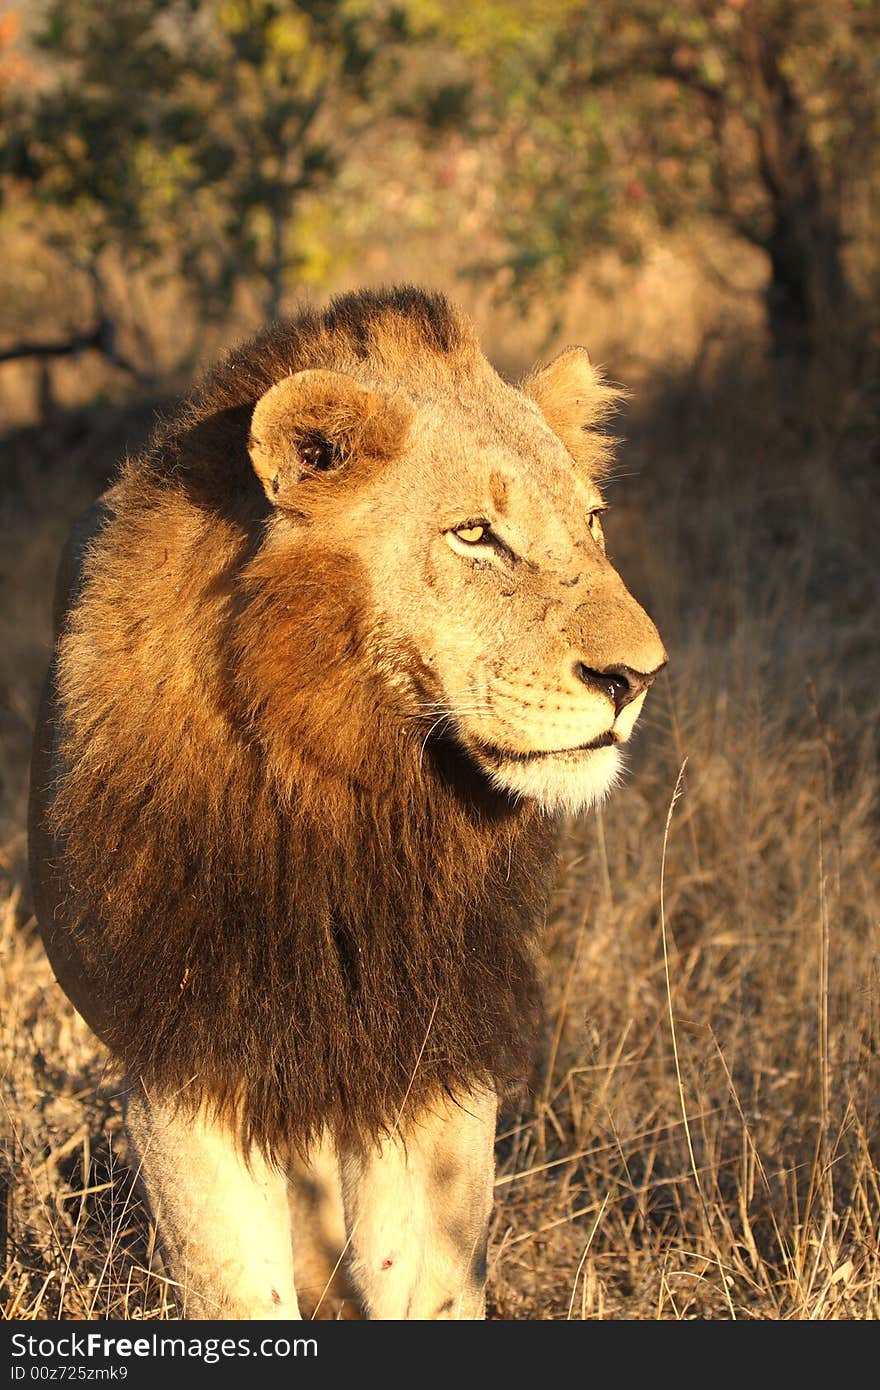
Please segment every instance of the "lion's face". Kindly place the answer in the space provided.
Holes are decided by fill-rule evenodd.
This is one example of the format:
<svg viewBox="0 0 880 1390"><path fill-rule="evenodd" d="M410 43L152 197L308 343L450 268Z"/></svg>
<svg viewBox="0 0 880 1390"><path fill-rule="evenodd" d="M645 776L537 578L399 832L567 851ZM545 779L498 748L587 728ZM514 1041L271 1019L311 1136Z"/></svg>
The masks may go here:
<svg viewBox="0 0 880 1390"><path fill-rule="evenodd" d="M611 787L649 686L667 657L652 621L627 590L605 553L599 480L609 447L604 436L589 433L612 398L580 349L572 349L517 390L486 370L464 385L389 396L335 373L301 373L269 391L255 410L251 456L271 498L281 493L292 526L302 526L304 540L317 526L332 549L355 557L369 582L373 656L408 718L419 722L425 736L455 739L498 788L538 801L546 810L577 810L596 802ZM295 481L286 484L283 458L294 459Z"/></svg>

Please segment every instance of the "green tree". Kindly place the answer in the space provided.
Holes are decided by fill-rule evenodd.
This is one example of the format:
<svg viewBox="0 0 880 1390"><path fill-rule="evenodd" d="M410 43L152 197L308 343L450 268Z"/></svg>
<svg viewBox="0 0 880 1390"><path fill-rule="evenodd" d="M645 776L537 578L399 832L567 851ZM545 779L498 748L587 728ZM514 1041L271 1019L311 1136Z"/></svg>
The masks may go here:
<svg viewBox="0 0 880 1390"><path fill-rule="evenodd" d="M592 0L589 5L562 0L543 6L532 0L478 11L452 0L440 16L414 0L415 11L428 16L471 56L483 93L483 118L506 144L505 178L499 189L508 268L524 291L561 284L599 241L638 252L635 210L648 207L662 225L711 215L768 255L767 314L777 353L809 353L853 298L846 258L847 214L859 187L877 176L876 139L880 16L868 0Z"/></svg>
<svg viewBox="0 0 880 1390"><path fill-rule="evenodd" d="M296 268L296 222L301 198L324 188L345 155L347 137L379 109L382 64L391 59L397 30L394 12L350 0L49 0L32 41L43 65L44 81L7 99L0 163L8 187L30 204L32 220L92 286L97 327L75 333L66 344L23 344L8 357L95 346L121 365L136 369L116 348L118 318L138 340L138 370L153 357L137 306L112 301L105 268L112 257L129 273L180 274L205 315L225 312L239 283L256 285L265 315L278 316L289 277Z"/></svg>
<svg viewBox="0 0 880 1390"><path fill-rule="evenodd" d="M110 251L129 273L158 257L169 237L153 213L158 192L168 182L175 152L167 124L181 72L181 45L162 33L162 23L170 19L182 27L190 17L189 8L172 0L51 0L31 41L39 79L6 92L0 163L8 196L27 202L30 224L90 285L94 303L94 325L55 343L21 345L6 356L45 356L92 346L129 371L146 371L150 358L147 342L138 367L122 356L117 345L118 306L112 304L105 272Z"/></svg>
<svg viewBox="0 0 880 1390"><path fill-rule="evenodd" d="M199 202L208 234L192 247L188 264L204 285L222 293L238 278L245 277L262 286L261 307L269 319L280 313L287 279L296 266L296 212L303 195L322 191L338 170L351 137L381 113L388 71L398 33L395 14L382 6L362 6L347 0L229 0L215 9L198 65L194 65L186 112L193 173L186 191Z"/></svg>

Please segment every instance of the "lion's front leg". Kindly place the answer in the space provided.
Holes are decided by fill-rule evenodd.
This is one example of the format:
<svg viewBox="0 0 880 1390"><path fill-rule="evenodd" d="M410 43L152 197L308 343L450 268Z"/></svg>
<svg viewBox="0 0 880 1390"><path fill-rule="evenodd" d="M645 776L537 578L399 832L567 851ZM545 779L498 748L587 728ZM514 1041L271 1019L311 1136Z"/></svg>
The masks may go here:
<svg viewBox="0 0 880 1390"><path fill-rule="evenodd" d="M331 1137L326 1132L309 1152L307 1161L295 1153L291 1154L287 1168L293 1252L300 1309L304 1318L334 1319L355 1314L356 1296L349 1283L344 1257L346 1236L338 1157Z"/></svg>
<svg viewBox="0 0 880 1390"><path fill-rule="evenodd" d="M342 1159L342 1183L349 1237L350 1266L371 1319L480 1319L485 1313L486 1247L493 1192L495 1129L498 1099L484 1090L463 1097L458 1105L444 1098L404 1126L404 1131L364 1154L347 1152Z"/></svg>
<svg viewBox="0 0 880 1390"><path fill-rule="evenodd" d="M299 1318L289 1221L287 1178L253 1151L245 1162L228 1128L202 1112L194 1116L148 1097L142 1086L134 1083L128 1094L126 1119L139 1170L158 1229L169 1274L175 1282L182 1316L189 1318L270 1319Z"/></svg>

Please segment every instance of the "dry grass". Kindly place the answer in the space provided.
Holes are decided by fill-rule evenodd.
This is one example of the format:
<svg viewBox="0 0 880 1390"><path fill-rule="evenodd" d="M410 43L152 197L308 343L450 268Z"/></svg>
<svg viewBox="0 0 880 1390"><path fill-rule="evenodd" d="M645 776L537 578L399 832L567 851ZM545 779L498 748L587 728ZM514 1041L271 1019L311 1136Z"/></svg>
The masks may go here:
<svg viewBox="0 0 880 1390"><path fill-rule="evenodd" d="M635 408L623 470L639 472L615 487L610 542L622 569L657 618L672 655L670 671L651 698L633 756L633 775L603 812L568 828L548 938L548 1022L529 1098L502 1124L490 1264L490 1311L499 1318L872 1318L880 1314L878 1143L880 1031L876 741L876 496L866 464L870 422L861 392L822 401L826 384L771 391L741 359L707 354L686 374L659 380ZM29 912L23 874L23 804L29 720L46 651L52 557L66 524L130 429L137 437L145 420L104 411L78 443L63 440L59 423L38 437L44 458L34 464L34 435L9 446L12 484L0 531L10 596L3 634L3 866L8 884L2 923L0 1071L4 1077L0 1305L6 1317L173 1317L173 1294L152 1269L150 1228L130 1189L115 1072L52 981Z"/></svg>

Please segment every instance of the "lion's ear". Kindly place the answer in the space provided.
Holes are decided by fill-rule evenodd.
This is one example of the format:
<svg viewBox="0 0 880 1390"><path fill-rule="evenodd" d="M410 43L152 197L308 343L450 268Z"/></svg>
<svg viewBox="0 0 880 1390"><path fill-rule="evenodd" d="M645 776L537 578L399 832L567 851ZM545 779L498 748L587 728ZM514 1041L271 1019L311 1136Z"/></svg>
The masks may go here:
<svg viewBox="0 0 880 1390"><path fill-rule="evenodd" d="M551 429L559 436L574 459L588 468L593 475L599 475L606 470L611 460L616 440L605 432L603 427L627 395L625 391L606 382L599 370L594 367L585 348L573 346L565 349L543 368L532 373L523 383L523 390L537 404Z"/></svg>
<svg viewBox="0 0 880 1390"><path fill-rule="evenodd" d="M345 373L320 370L306 370L283 379L264 394L255 405L251 421L249 449L252 465L271 503L284 508L299 482L337 469L360 459L383 461L395 456L403 445L410 418L409 408L397 397L390 398L365 388Z"/></svg>

